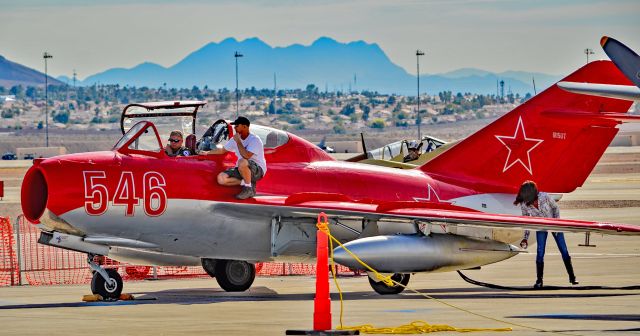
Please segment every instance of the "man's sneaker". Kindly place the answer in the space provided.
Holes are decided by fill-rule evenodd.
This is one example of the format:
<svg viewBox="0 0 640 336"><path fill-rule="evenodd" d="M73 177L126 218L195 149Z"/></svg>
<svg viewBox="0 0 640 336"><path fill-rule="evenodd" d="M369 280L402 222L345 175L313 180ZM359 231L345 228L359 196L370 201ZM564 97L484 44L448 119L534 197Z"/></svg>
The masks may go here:
<svg viewBox="0 0 640 336"><path fill-rule="evenodd" d="M255 192L252 186L243 186L241 192L235 196L238 199L244 200L245 199L255 196L256 193Z"/></svg>

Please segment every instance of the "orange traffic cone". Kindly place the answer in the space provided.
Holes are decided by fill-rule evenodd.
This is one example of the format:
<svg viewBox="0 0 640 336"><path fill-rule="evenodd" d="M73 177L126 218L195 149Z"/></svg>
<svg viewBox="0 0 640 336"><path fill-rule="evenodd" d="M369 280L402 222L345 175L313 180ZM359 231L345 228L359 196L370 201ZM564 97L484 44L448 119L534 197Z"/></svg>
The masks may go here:
<svg viewBox="0 0 640 336"><path fill-rule="evenodd" d="M329 291L328 246L328 236L323 230L317 230L317 247L316 256L317 260L316 269L316 291L314 303L313 330L286 330L286 335L359 335L359 331L355 330L332 330L331 309L331 303ZM318 215L318 224L328 225L328 216L323 212Z"/></svg>

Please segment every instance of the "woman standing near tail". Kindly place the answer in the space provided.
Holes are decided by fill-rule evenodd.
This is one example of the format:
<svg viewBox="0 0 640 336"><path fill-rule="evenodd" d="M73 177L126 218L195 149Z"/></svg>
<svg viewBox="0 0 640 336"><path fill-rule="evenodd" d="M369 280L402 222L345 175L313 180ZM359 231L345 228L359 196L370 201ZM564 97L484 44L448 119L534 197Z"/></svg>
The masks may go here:
<svg viewBox="0 0 640 336"><path fill-rule="evenodd" d="M560 212L556 203L547 193L539 192L536 184L532 181L526 181L521 186L515 201L513 205L520 205L523 216L555 218L559 218ZM548 231L536 231L537 245L536 267L537 279L534 288L541 288L543 284L544 261L545 249ZM551 232L559 249L569 277L569 282L574 285L579 284L577 283L567 246L562 232ZM528 244L528 239L530 232L527 230L521 244L524 249Z"/></svg>

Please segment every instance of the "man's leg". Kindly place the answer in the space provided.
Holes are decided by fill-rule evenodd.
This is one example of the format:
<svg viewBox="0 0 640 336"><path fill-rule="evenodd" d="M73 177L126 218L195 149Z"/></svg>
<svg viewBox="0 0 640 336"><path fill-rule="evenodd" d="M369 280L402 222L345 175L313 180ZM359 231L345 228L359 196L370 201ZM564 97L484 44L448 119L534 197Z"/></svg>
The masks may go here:
<svg viewBox="0 0 640 336"><path fill-rule="evenodd" d="M230 176L228 171L226 171L218 174L217 179L218 184L225 186L236 186L240 185L242 180L238 177Z"/></svg>
<svg viewBox="0 0 640 336"><path fill-rule="evenodd" d="M251 186L251 171L249 167L249 161L245 159L241 159L238 163L238 169L242 177L243 182L244 180L244 185L249 186Z"/></svg>

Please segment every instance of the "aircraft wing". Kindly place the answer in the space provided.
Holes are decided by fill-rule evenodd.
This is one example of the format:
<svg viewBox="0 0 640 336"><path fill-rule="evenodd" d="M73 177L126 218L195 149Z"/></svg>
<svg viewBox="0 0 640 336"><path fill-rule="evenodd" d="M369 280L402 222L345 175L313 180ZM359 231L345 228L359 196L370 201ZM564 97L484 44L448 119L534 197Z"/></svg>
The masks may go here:
<svg viewBox="0 0 640 336"><path fill-rule="evenodd" d="M305 195L295 194L288 197L280 196L258 196L252 202L234 203L219 203L219 207L235 211L249 211L274 216L297 217L305 217L316 218L319 212L325 212L329 217L338 218L358 218L374 220L385 220L410 223L419 222L431 222L440 224L466 226L498 228L511 228L576 232L593 232L616 235L640 235L640 226L625 224L563 219L530 217L484 213L469 209L444 203L424 202L391 202L376 204L354 202L343 195L333 194L309 193L315 195Z"/></svg>
<svg viewBox="0 0 640 336"><path fill-rule="evenodd" d="M640 101L640 88L630 85L595 84L591 83L563 82L558 82L557 85L564 90L579 94L584 94L612 98Z"/></svg>

